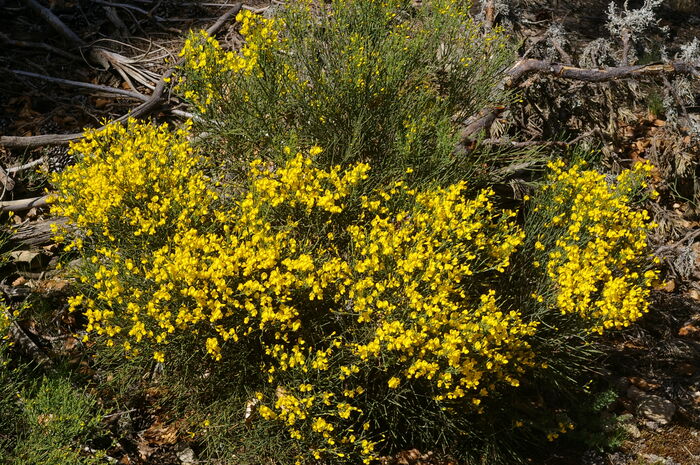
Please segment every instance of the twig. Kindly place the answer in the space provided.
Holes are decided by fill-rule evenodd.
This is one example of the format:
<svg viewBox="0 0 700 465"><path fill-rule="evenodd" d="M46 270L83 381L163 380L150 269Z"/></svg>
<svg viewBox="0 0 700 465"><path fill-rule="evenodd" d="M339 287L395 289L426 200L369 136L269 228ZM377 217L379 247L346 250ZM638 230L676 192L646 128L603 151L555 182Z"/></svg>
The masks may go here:
<svg viewBox="0 0 700 465"><path fill-rule="evenodd" d="M629 54L631 34L628 28L623 28L621 36L622 46L623 44L622 53L622 64L626 66L629 65Z"/></svg>
<svg viewBox="0 0 700 465"><path fill-rule="evenodd" d="M151 17L157 21L162 21L165 19L159 16L153 15L150 12L136 6L122 3L113 3L102 0L93 0L93 2L99 4L111 7L120 8L124 9L131 10L138 12L149 17Z"/></svg>
<svg viewBox="0 0 700 465"><path fill-rule="evenodd" d="M243 3L236 3L225 13L212 25L205 31L210 35L214 35L229 18L238 14L243 6Z"/></svg>
<svg viewBox="0 0 700 465"><path fill-rule="evenodd" d="M488 130L492 125L497 117L505 110L505 106L496 106L490 108L482 109L480 112L466 120L462 129L460 132L460 140L466 141L467 140L482 130Z"/></svg>
<svg viewBox="0 0 700 465"><path fill-rule="evenodd" d="M539 146L543 147L550 146L568 147L577 143L583 139L594 134L594 131L589 131L578 136L570 141L513 141L497 139L496 140L490 139L486 139L481 143L491 145L497 145L510 146L516 148L523 148L535 146Z"/></svg>
<svg viewBox="0 0 700 465"><path fill-rule="evenodd" d="M32 198L17 200L0 202L0 212L16 212L21 211L28 210L35 207L42 207L48 205L47 200L48 196L41 196Z"/></svg>
<svg viewBox="0 0 700 465"><path fill-rule="evenodd" d="M113 87L63 79L39 74L20 70L10 70L12 73L20 75L44 80L70 86L84 88L108 93L121 95L143 101L147 100L149 97L140 93L123 89Z"/></svg>
<svg viewBox="0 0 700 465"><path fill-rule="evenodd" d="M34 42L11 39L3 33L0 33L0 39L8 45L18 47L41 49L64 57L73 61L81 62L82 58L76 55L69 53L64 50L42 42Z"/></svg>
<svg viewBox="0 0 700 465"><path fill-rule="evenodd" d="M10 167L6 170L8 174L12 174L28 169L46 162L45 156L31 162L21 165Z"/></svg>
<svg viewBox="0 0 700 465"><path fill-rule="evenodd" d="M61 35L75 46L80 47L85 45L84 41L69 28L50 10L42 5L36 0L23 0L25 4L43 19Z"/></svg>
<svg viewBox="0 0 700 465"><path fill-rule="evenodd" d="M135 412L138 409L129 409L131 410L122 411L114 413L103 415L102 418L105 419L111 418L117 416L119 416Z"/></svg>
<svg viewBox="0 0 700 465"><path fill-rule="evenodd" d="M169 112L176 116L188 119L197 119L197 115L194 114L186 111L175 109L173 109Z"/></svg>

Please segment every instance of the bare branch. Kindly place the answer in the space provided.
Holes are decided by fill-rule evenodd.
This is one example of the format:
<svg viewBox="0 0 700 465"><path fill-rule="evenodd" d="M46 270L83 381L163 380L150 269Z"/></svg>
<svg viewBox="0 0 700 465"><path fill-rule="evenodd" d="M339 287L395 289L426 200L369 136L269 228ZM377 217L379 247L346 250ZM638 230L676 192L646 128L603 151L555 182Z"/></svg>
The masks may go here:
<svg viewBox="0 0 700 465"><path fill-rule="evenodd" d="M38 197L18 200L0 202L0 212L14 212L28 210L35 207L42 207L48 205L47 200L48 196L42 196Z"/></svg>
<svg viewBox="0 0 700 465"><path fill-rule="evenodd" d="M0 33L0 39L6 44L11 46L29 48L42 49L47 51L64 57L73 61L83 62L83 60L80 56L69 53L64 50L42 42L35 42L11 39L7 35Z"/></svg>
<svg viewBox="0 0 700 465"><path fill-rule="evenodd" d="M643 65L613 67L602 69L591 69L581 68L534 59L524 59L519 61L507 72L508 76L505 81L506 87L512 87L527 75L534 73L545 74L566 79L577 80L587 82L605 82L619 79L661 76L665 75L688 74L700 78L700 72L693 64L682 62L659 63Z"/></svg>
<svg viewBox="0 0 700 465"><path fill-rule="evenodd" d="M40 158L31 162L21 165L10 167L6 170L8 174L16 173L36 166L46 162L46 161L45 157L40 157Z"/></svg>
<svg viewBox="0 0 700 465"><path fill-rule="evenodd" d="M0 136L0 144L8 148L34 148L49 145L67 145L72 141L77 140L83 137L83 133L63 134L52 134L33 136Z"/></svg>
<svg viewBox="0 0 700 465"><path fill-rule="evenodd" d="M53 224L63 228L67 226L67 218L59 217L44 220L32 221L28 221L18 226L14 231L11 237L11 241L27 246L34 247L50 243L55 233L52 228Z"/></svg>
<svg viewBox="0 0 700 465"><path fill-rule="evenodd" d="M63 37L77 47L85 46L86 45L82 39L78 36L69 28L49 9L43 6L37 0L24 0L24 3L43 19Z"/></svg>
<svg viewBox="0 0 700 465"><path fill-rule="evenodd" d="M15 74L40 79L65 85L99 91L128 97L143 101L149 100L147 96L140 93L123 89L113 87L63 79L39 74L20 70L9 70Z"/></svg>

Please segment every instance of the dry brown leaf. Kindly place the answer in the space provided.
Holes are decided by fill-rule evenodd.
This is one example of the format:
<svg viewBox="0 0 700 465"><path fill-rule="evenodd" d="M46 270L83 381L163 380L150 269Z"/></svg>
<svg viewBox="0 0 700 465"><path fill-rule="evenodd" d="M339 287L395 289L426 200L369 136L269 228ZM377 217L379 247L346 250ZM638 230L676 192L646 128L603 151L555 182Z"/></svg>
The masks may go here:
<svg viewBox="0 0 700 465"><path fill-rule="evenodd" d="M651 383L639 377L629 377L628 379L632 385L642 390L647 391L658 389L660 385L655 383Z"/></svg>
<svg viewBox="0 0 700 465"><path fill-rule="evenodd" d="M168 424L164 424L159 421L157 421L147 429L143 434L144 439L148 440L150 444L161 445L171 445L177 443L177 436L178 428L175 423Z"/></svg>
<svg viewBox="0 0 700 465"><path fill-rule="evenodd" d="M77 338L73 337L68 337L64 340L63 345L63 350L66 351L70 351L72 350L78 345L79 341Z"/></svg>

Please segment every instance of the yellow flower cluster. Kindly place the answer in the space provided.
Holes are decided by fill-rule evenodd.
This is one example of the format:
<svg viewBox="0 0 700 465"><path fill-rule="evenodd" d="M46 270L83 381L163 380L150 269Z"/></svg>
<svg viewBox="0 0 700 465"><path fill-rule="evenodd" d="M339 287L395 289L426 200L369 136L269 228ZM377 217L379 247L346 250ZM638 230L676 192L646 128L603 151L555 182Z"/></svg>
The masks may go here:
<svg viewBox="0 0 700 465"><path fill-rule="evenodd" d="M206 189L206 180L198 167L200 160L194 153L187 139L189 123L186 127L172 132L166 125L154 126L129 120L127 125L110 124L101 130L87 130L83 139L71 145L69 153L80 159L79 165L51 178L62 194L51 199L54 214L71 218L75 226L85 229L85 235L74 238L73 245L79 247L94 235L104 236L111 243L117 243L118 232L128 229L131 235L148 237L170 231L173 224L188 224L199 215L207 213L207 205L217 196ZM99 252L111 259L109 249ZM111 274L117 270L105 270L101 273Z"/></svg>
<svg viewBox="0 0 700 465"><path fill-rule="evenodd" d="M160 304L172 290L172 285L150 290L155 273L149 265L157 262L159 254L167 245L170 236L178 237L210 215L210 206L219 196L207 187L209 182L202 172L202 159L195 154L188 140L188 127L172 131L166 125L156 126L131 120L126 125L112 124L101 130L87 131L83 139L71 145L70 152L81 162L51 178L60 194L50 199L53 214L68 217L71 226L79 228L66 248L76 248L84 252L85 268L80 281L90 284L90 291L72 298L71 307L84 306L88 321L88 331L112 337L125 332L139 342L144 336L163 341L166 333L175 329L165 316L171 311L159 312ZM158 319L161 332L157 334L143 323L145 315ZM153 252L153 263L148 256L144 251ZM128 340L124 347L131 348Z"/></svg>
<svg viewBox="0 0 700 465"><path fill-rule="evenodd" d="M8 315L9 310L5 304L0 304L0 341L6 338L8 329L10 328L11 321Z"/></svg>
<svg viewBox="0 0 700 465"><path fill-rule="evenodd" d="M652 282L659 278L656 270L640 271L650 256L647 244L648 232L655 227L645 210L633 210L630 205L637 186L645 188L644 178L652 168L648 163L639 163L631 170L622 171L614 184L608 183L603 175L593 170L586 170L581 162L566 170L562 161L550 163L551 174L544 189L549 199L545 204L545 217L550 218L546 225L548 235L557 237L552 247L546 247L540 242L535 243L535 249L547 250L546 272L556 287L556 303L562 314L576 314L592 323L590 329L600 333L606 329L626 327L648 310L648 298Z"/></svg>
<svg viewBox="0 0 700 465"><path fill-rule="evenodd" d="M497 305L495 291L487 288L475 289L473 285L489 272L502 272L508 266L511 255L524 238L524 234L510 218L514 213L505 211L495 215L491 190L482 191L474 200L463 199L464 182L445 188L416 193L398 181L389 192L381 192L378 200L362 199L367 209L358 223L368 226L353 225L349 229L355 254L352 266L353 280L347 292L358 321L376 328L367 342L352 347L361 362L375 364L380 359L395 357L400 363L402 376L405 380L424 378L435 384L437 400L461 398L477 390L498 380L518 385L517 375L533 360L526 338L535 332L535 325L523 322L518 311L501 311ZM413 198L413 209L396 211L388 204L396 196ZM403 380L397 376L389 380L389 387L396 387Z"/></svg>
<svg viewBox="0 0 700 465"><path fill-rule="evenodd" d="M185 61L180 71L188 77L179 76L175 90L181 92L184 98L192 102L201 113L207 113L207 107L222 97L222 92L226 92L229 86L225 83L232 75L241 73L245 75L260 74L259 60L261 55L272 48L279 40L280 20L264 18L245 9L237 15L236 20L241 24L240 33L247 40L239 52L225 51L216 39L208 35L206 31L192 32L186 41L179 55Z"/></svg>

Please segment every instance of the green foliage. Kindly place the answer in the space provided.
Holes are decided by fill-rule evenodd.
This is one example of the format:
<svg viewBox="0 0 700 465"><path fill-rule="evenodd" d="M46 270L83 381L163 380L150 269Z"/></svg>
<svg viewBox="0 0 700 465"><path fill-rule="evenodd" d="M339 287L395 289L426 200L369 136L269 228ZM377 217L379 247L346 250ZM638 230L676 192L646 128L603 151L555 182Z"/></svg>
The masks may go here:
<svg viewBox="0 0 700 465"><path fill-rule="evenodd" d="M78 389L66 378L45 378L17 396L17 401L21 403L23 426L16 445L10 456L10 463L24 464L61 465L68 463L81 464L100 463L100 458L96 456L87 456L82 449L88 445L88 441L95 435L101 418L94 399L86 393Z"/></svg>
<svg viewBox="0 0 700 465"><path fill-rule="evenodd" d="M181 54L185 60L178 87L202 112L197 128L208 133L205 143L217 163L228 163L227 175L240 171L240 160L249 161L254 157L279 159L280 145L320 145L325 151L315 163L327 168L336 164L347 166L358 161L371 163L374 183L400 177L408 166L415 170L415 180L432 180L447 177L454 181L476 169L475 153L456 158L453 151L457 142L454 121L461 121L484 107L507 102L510 97L497 88L501 73L514 56L507 38L499 29L484 35L479 24L468 15L465 3L453 0L432 1L415 10L404 0L354 2L342 0L327 6L309 1L291 2L272 20L260 19L247 12L238 15L246 41L240 57L222 50L217 41L202 34L191 34Z"/></svg>

